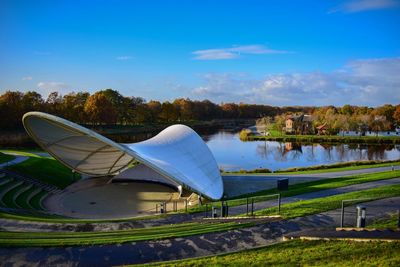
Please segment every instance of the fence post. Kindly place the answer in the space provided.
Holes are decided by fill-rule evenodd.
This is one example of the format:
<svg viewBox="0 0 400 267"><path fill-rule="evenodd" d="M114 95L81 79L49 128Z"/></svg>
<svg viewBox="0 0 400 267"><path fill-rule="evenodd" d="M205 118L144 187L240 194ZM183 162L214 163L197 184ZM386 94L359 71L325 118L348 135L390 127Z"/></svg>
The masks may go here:
<svg viewBox="0 0 400 267"><path fill-rule="evenodd" d="M344 202L342 199L341 214L341 220L340 227L343 228L344 224Z"/></svg>
<svg viewBox="0 0 400 267"><path fill-rule="evenodd" d="M156 213L158 213L158 204L156 204Z"/></svg>
<svg viewBox="0 0 400 267"><path fill-rule="evenodd" d="M281 195L279 192L278 197L278 214L280 214L281 208Z"/></svg>
<svg viewBox="0 0 400 267"><path fill-rule="evenodd" d="M187 199L185 199L185 210L186 214L188 210L187 203Z"/></svg>
<svg viewBox="0 0 400 267"><path fill-rule="evenodd" d="M246 201L246 216L248 216L249 208L249 200L247 196Z"/></svg>
<svg viewBox="0 0 400 267"><path fill-rule="evenodd" d="M164 213L167 213L167 202L164 202Z"/></svg>
<svg viewBox="0 0 400 267"><path fill-rule="evenodd" d="M253 216L254 208L254 200L252 197L251 204L251 216Z"/></svg>
<svg viewBox="0 0 400 267"><path fill-rule="evenodd" d="M208 216L208 204L206 204L205 207L205 218L209 217Z"/></svg>

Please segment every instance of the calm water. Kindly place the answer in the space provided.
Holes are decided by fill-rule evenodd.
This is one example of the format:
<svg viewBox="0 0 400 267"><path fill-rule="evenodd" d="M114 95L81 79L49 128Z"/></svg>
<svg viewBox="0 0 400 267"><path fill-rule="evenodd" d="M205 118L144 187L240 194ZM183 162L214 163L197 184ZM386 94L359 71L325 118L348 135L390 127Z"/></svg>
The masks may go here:
<svg viewBox="0 0 400 267"><path fill-rule="evenodd" d="M342 144L338 145L318 144L309 145L294 143L285 143L269 141L261 141L241 142L237 133L221 130L214 134L202 136L214 155L220 168L229 171L244 169L267 168L274 170L292 167L308 166L360 160L389 160L400 159L400 145L350 145Z"/></svg>

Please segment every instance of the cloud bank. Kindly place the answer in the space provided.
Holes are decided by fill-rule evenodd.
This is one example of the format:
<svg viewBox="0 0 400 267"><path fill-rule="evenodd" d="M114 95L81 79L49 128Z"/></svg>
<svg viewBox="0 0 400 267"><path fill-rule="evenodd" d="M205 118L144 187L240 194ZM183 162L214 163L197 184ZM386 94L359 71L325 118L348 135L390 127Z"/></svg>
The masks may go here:
<svg viewBox="0 0 400 267"><path fill-rule="evenodd" d="M199 60L216 60L231 59L235 59L241 57L241 55L246 54L280 54L291 53L288 51L271 49L261 45L248 45L244 46L239 46L228 48L219 48L213 49L199 50L192 52L194 59Z"/></svg>
<svg viewBox="0 0 400 267"><path fill-rule="evenodd" d="M38 92L43 95L41 96L46 96L50 94L52 92L56 91L62 94L65 94L70 92L69 88L71 87L67 84L63 82L45 81L46 82L40 82L37 84Z"/></svg>
<svg viewBox="0 0 400 267"><path fill-rule="evenodd" d="M329 13L341 12L346 13L354 13L366 11L384 9L396 7L400 4L398 0L353 0L351 1L347 1L340 5L332 9Z"/></svg>
<svg viewBox="0 0 400 267"><path fill-rule="evenodd" d="M379 59L368 59L352 61L340 69L329 73L319 72L289 73L268 75L262 79L251 79L242 75L213 73L204 75L204 83L191 91L196 98L206 98L218 102L241 102L266 104L283 106L288 105L336 105L351 104L375 106L387 103L399 104L400 100L400 94L397 93L400 88L400 58L381 58Z"/></svg>

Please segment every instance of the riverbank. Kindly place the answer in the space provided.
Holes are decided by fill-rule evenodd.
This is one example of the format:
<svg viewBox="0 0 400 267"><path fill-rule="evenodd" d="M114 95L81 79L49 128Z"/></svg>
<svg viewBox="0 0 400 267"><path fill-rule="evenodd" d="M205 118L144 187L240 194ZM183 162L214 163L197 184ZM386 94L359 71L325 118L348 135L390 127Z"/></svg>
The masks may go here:
<svg viewBox="0 0 400 267"><path fill-rule="evenodd" d="M346 144L400 144L400 136L392 136L388 137L378 136L365 136L361 137L341 136L333 136L311 135L292 135L270 136L265 136L249 134L244 134L242 131L239 138L243 141L272 141L285 142L310 143L315 143Z"/></svg>

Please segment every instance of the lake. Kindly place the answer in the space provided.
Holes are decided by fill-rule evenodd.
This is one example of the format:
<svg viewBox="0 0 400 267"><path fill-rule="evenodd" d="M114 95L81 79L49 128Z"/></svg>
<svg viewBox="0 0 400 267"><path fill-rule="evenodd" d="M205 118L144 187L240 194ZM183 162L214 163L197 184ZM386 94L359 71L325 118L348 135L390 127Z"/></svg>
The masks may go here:
<svg viewBox="0 0 400 267"><path fill-rule="evenodd" d="M212 134L203 134L202 136L213 153L220 168L226 171L236 171L242 169L250 170L258 168L267 168L272 170L283 169L293 167L300 167L351 161L366 160L393 160L400 159L400 145L385 145L329 144L312 144L286 143L271 141L252 141L244 142L239 139L239 133L224 130L220 130Z"/></svg>

